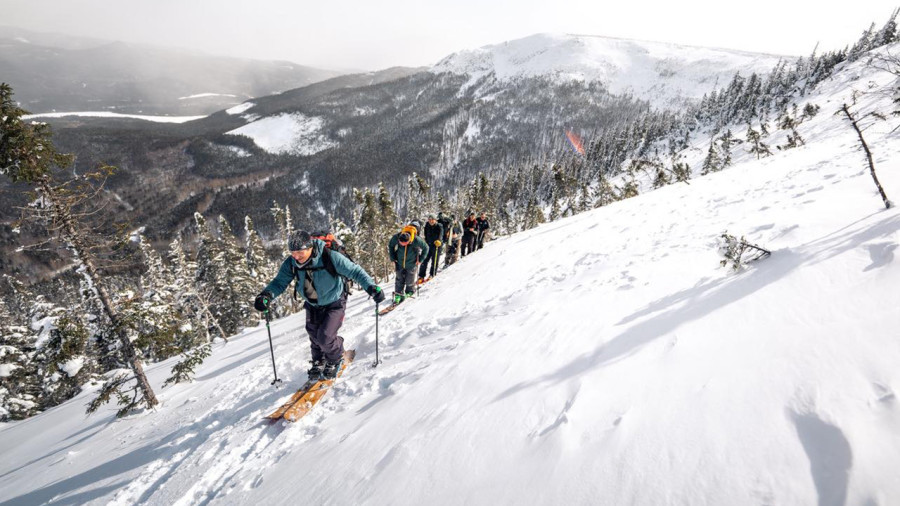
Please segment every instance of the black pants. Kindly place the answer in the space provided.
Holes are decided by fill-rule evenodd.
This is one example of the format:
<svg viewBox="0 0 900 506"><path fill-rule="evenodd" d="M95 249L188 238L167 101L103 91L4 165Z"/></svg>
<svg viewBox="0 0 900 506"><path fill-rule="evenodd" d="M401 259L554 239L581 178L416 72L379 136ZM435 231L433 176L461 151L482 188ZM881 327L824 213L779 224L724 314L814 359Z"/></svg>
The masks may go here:
<svg viewBox="0 0 900 506"><path fill-rule="evenodd" d="M466 256L466 254L474 251L475 241L475 235L467 233L463 235L461 249L461 256Z"/></svg>
<svg viewBox="0 0 900 506"><path fill-rule="evenodd" d="M395 280L395 293L414 293L415 291L416 272L415 268L406 269L397 266Z"/></svg>
<svg viewBox="0 0 900 506"><path fill-rule="evenodd" d="M312 357L314 361L325 360L332 363L336 363L340 361L344 350L343 345L343 338L336 335L343 322L346 304L346 297L342 296L339 300L327 306L313 306L307 302L304 306L306 311L306 329L309 335Z"/></svg>
<svg viewBox="0 0 900 506"><path fill-rule="evenodd" d="M430 270L430 276L433 277L436 273L436 262L435 255L439 258L441 249L442 248L432 245L424 261L420 266L418 274L419 278L424 278L427 272Z"/></svg>

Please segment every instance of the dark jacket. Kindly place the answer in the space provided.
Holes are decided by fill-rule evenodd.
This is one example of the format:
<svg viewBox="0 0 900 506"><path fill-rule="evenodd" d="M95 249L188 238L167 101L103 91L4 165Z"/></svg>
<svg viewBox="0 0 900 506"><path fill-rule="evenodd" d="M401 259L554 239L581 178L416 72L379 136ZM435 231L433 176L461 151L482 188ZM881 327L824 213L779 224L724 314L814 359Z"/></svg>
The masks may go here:
<svg viewBox="0 0 900 506"><path fill-rule="evenodd" d="M424 231L425 241L430 247L434 245L436 240L444 241L444 229L442 225L438 222L433 225L426 223L424 226Z"/></svg>
<svg viewBox="0 0 900 506"><path fill-rule="evenodd" d="M417 234L414 240L409 244L405 246L399 244L399 232L391 238L388 245L389 256L394 263L408 270L416 269L416 264L426 258L429 250L428 244Z"/></svg>
<svg viewBox="0 0 900 506"><path fill-rule="evenodd" d="M359 266L340 253L332 250L328 251L334 268L340 276L333 276L326 270L322 257L325 244L322 240L313 240L313 254L305 266L301 266L290 256L283 262L275 278L266 286L265 290L271 292L273 296L277 297L282 294L294 279L298 279L295 290L304 300L314 306L327 306L339 300L344 292L344 281L341 276L345 276L358 284L365 289L375 285L371 277ZM303 287L308 272L311 278L312 286L318 299L314 303L309 300Z"/></svg>
<svg viewBox="0 0 900 506"><path fill-rule="evenodd" d="M469 236L477 234L478 230L478 226L477 219L471 219L467 218L463 223L464 235L469 235Z"/></svg>
<svg viewBox="0 0 900 506"><path fill-rule="evenodd" d="M489 222L486 218L482 219L483 218L477 218L476 223L477 221L477 228L476 226L477 231L481 234L490 228Z"/></svg>

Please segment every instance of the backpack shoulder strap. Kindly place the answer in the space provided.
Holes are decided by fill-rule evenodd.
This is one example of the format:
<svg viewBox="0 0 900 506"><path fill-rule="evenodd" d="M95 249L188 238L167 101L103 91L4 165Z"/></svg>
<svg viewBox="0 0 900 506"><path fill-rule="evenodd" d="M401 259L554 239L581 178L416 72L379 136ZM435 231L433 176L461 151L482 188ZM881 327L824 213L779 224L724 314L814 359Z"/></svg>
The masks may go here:
<svg viewBox="0 0 900 506"><path fill-rule="evenodd" d="M332 259L331 254L328 248L324 248L322 254L322 259L325 270L332 276L337 277L338 273Z"/></svg>

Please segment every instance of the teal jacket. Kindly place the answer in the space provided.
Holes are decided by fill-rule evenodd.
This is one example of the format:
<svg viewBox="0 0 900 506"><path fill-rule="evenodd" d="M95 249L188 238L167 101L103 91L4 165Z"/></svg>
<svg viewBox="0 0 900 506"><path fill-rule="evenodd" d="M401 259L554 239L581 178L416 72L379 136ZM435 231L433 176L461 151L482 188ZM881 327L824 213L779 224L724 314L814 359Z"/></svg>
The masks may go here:
<svg viewBox="0 0 900 506"><path fill-rule="evenodd" d="M294 290L307 302L314 306L327 306L339 300L344 290L344 280L339 276L332 276L325 268L322 256L325 243L320 240L314 240L313 254L305 267L301 267L292 257L288 256L282 264L276 277L266 286L265 290L270 292L276 298L283 293L293 280L297 279ZM348 278L367 290L375 284L372 278L358 265L354 263L341 253L331 250L328 252L337 273ZM312 283L318 295L317 303L313 303L308 300L303 289L305 271L310 271L312 276Z"/></svg>
<svg viewBox="0 0 900 506"><path fill-rule="evenodd" d="M388 250L390 259L402 268L408 270L415 269L418 262L426 260L429 250L429 245L417 234L411 243L405 246L399 244L399 234L395 234L389 241Z"/></svg>

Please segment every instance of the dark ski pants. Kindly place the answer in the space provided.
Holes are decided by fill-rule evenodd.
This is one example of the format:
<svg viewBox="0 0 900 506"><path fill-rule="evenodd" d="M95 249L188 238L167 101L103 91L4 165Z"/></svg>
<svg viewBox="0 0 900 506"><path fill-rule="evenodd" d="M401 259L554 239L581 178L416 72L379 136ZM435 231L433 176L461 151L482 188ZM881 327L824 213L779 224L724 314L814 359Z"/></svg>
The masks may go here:
<svg viewBox="0 0 900 506"><path fill-rule="evenodd" d="M464 234L462 239L461 252L461 256L466 256L466 254L474 251L475 239L475 234Z"/></svg>
<svg viewBox="0 0 900 506"><path fill-rule="evenodd" d="M424 261L420 266L418 274L419 278L424 278L429 269L432 277L436 274L436 262L435 255L439 258L441 249L442 248L432 245Z"/></svg>
<svg viewBox="0 0 900 506"><path fill-rule="evenodd" d="M485 235L483 231L482 233L479 233L475 242L475 245L474 249L477 250L483 248Z"/></svg>
<svg viewBox="0 0 900 506"><path fill-rule="evenodd" d="M415 268L408 269L397 267L395 279L395 293L415 293L416 272Z"/></svg>
<svg viewBox="0 0 900 506"><path fill-rule="evenodd" d="M341 297L341 299L327 306L314 306L305 302L306 318L306 329L309 335L312 357L314 361L325 360L332 363L340 362L344 350L343 345L343 338L336 335L343 322L346 304L346 297Z"/></svg>

